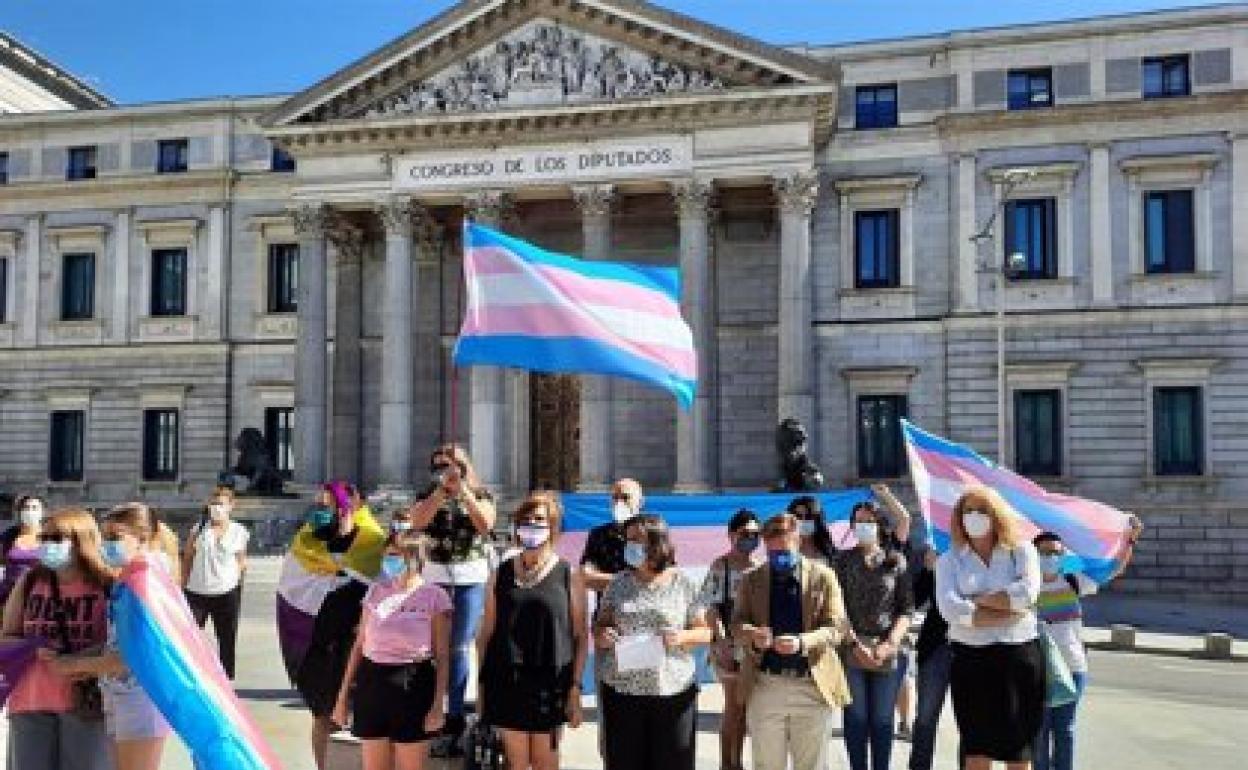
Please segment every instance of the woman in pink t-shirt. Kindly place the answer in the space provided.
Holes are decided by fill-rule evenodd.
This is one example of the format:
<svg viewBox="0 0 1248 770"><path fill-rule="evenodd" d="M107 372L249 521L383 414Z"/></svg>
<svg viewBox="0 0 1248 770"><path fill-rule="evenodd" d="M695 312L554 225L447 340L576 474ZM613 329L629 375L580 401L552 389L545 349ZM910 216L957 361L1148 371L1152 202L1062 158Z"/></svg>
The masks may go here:
<svg viewBox="0 0 1248 770"><path fill-rule="evenodd" d="M451 600L443 588L423 581L423 541L418 537L396 532L388 540L381 567L381 576L364 597L360 629L349 660L332 720L342 726L348 722L348 694L355 683L353 733L363 741L364 770L421 770L427 753L428 743L444 726L443 708L448 685L450 648Z"/></svg>
<svg viewBox="0 0 1248 770"><path fill-rule="evenodd" d="M61 510L44 520L39 537L39 565L28 572L13 590L4 609L2 628L3 639L42 638L48 646L11 692L9 701L8 767L47 770L111 770L114 766L104 719L87 718L74 713L70 678L58 672L54 663L57 653L79 653L100 648L107 641L106 595L114 577L101 559L99 530L89 511Z"/></svg>

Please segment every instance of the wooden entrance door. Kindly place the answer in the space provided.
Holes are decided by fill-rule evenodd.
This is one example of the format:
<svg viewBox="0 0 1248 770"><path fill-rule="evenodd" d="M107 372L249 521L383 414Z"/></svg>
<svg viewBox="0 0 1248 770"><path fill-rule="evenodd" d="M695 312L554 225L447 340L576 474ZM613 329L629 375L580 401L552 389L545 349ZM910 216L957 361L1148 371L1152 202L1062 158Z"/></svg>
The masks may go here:
<svg viewBox="0 0 1248 770"><path fill-rule="evenodd" d="M530 469L533 488L574 491L579 483L580 378L574 375L548 375L535 373L530 375Z"/></svg>

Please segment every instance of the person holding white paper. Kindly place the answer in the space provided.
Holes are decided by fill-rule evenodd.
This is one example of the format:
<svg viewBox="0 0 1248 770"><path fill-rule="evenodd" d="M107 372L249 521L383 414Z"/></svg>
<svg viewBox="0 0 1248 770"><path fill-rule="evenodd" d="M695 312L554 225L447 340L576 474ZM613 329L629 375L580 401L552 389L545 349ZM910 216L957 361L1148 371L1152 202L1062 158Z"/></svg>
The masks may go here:
<svg viewBox="0 0 1248 770"><path fill-rule="evenodd" d="M694 770L697 684L691 648L711 642L711 634L697 586L676 567L675 550L666 524L656 516L641 514L627 523L625 557L629 567L614 577L606 590L594 625L600 680L606 769L611 770Z"/></svg>

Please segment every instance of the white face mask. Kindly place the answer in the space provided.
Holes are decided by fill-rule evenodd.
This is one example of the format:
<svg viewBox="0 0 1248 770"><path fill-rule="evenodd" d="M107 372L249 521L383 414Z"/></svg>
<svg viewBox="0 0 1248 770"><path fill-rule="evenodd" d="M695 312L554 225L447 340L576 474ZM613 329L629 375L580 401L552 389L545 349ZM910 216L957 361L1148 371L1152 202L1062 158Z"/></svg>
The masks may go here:
<svg viewBox="0 0 1248 770"><path fill-rule="evenodd" d="M878 525L870 522L859 522L854 525L854 533L857 540L860 544L868 546L876 544L878 540Z"/></svg>
<svg viewBox="0 0 1248 770"><path fill-rule="evenodd" d="M42 505L38 503L28 503L24 505L19 514L21 524L26 527L34 529L38 529L42 523L44 514Z"/></svg>
<svg viewBox="0 0 1248 770"><path fill-rule="evenodd" d="M992 521L990 517L981 511L975 510L971 510L964 513L962 518L962 522L968 536L972 538L981 538L986 536L992 531Z"/></svg>
<svg viewBox="0 0 1248 770"><path fill-rule="evenodd" d="M213 521L219 522L224 520L227 518L229 511L227 506L220 504L214 504L209 506L209 514Z"/></svg>
<svg viewBox="0 0 1248 770"><path fill-rule="evenodd" d="M622 523L632 518L634 514L632 509L627 502L621 500L613 502L612 512L614 519L617 523Z"/></svg>

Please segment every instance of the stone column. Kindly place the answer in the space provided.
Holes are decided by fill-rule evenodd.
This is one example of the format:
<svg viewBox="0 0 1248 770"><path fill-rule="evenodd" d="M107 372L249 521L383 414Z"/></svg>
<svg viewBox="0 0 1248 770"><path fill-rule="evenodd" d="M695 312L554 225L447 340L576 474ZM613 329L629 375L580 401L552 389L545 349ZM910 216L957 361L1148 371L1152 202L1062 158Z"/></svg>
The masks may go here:
<svg viewBox="0 0 1248 770"><path fill-rule="evenodd" d="M779 350L778 373L778 420L793 417L801 421L813 435L814 429L813 310L811 284L811 216L818 196L819 182L815 172L803 172L773 179L773 186L779 206L780 224L780 277L778 342Z"/></svg>
<svg viewBox="0 0 1248 770"><path fill-rule="evenodd" d="M470 385L469 450L478 474L487 487L497 492L507 487L509 458L507 450L512 443L507 402L507 373L503 368L478 366L472 368L468 377ZM465 202L467 212L475 222L493 228L501 224L512 204L510 193L497 190L489 190L470 195Z"/></svg>
<svg viewBox="0 0 1248 770"><path fill-rule="evenodd" d="M976 156L972 154L958 155L958 183L957 271L957 286L956 309L963 311L977 310L979 304L978 289L978 244L970 239L977 234L978 225L976 207Z"/></svg>
<svg viewBox="0 0 1248 770"><path fill-rule="evenodd" d="M331 213L326 205L304 205L294 210L294 221L299 243L298 325L295 358L295 419L294 430L295 480L301 484L311 485L323 482L326 476L327 402L327 306L328 300L326 243L331 225Z"/></svg>
<svg viewBox="0 0 1248 770"><path fill-rule="evenodd" d="M1112 223L1110 207L1110 169L1108 144L1095 144L1090 147L1090 251L1093 305L1102 306L1112 305L1114 301L1112 246Z"/></svg>
<svg viewBox="0 0 1248 770"><path fill-rule="evenodd" d="M22 245L24 253L22 260L21 294L14 294L18 299L19 312L18 325L18 345L28 349L38 345L40 312L39 301L41 294L41 268L43 245L43 214L36 214L27 219Z"/></svg>
<svg viewBox="0 0 1248 770"><path fill-rule="evenodd" d="M612 383L608 377L583 375L580 414L580 489L586 491L600 491L608 489L613 479L612 446ZM611 209L614 199L614 188L610 185L585 185L573 187L573 198L581 212L583 238L582 257L590 262L610 259L612 242Z"/></svg>
<svg viewBox="0 0 1248 770"><path fill-rule="evenodd" d="M364 260L371 257L376 246L374 242L364 240L361 233L358 239L334 238L334 320L333 325L334 341L331 365L330 446L328 472L332 477L363 481L362 413L363 409L362 320Z"/></svg>
<svg viewBox="0 0 1248 770"><path fill-rule="evenodd" d="M1248 151L1248 134L1232 134L1230 137L1231 153L1232 281L1233 290L1232 295L1236 302L1248 302L1248 207Z"/></svg>
<svg viewBox="0 0 1248 770"><path fill-rule="evenodd" d="M413 205L408 199L396 197L376 209L385 229L385 269L382 316L382 377L380 385L380 419L381 483L401 487L410 484L412 479L412 436L414 409L413 315L413 266L412 261Z"/></svg>
<svg viewBox="0 0 1248 770"><path fill-rule="evenodd" d="M132 210L128 208L118 209L114 216L114 244L112 324L109 336L110 341L119 344L125 344L129 338L130 321L133 310L130 300L130 287L129 283L132 239L131 227L132 219ZM145 314L149 311L146 308L138 312ZM144 259L151 259L146 254Z"/></svg>
<svg viewBox="0 0 1248 770"><path fill-rule="evenodd" d="M691 410L677 409L677 459L676 492L707 492L715 483L714 422L712 391L716 378L715 363L716 342L712 301L711 240L713 185L704 181L689 180L674 183L672 190L679 218L682 315L691 326L697 359L698 388Z"/></svg>

